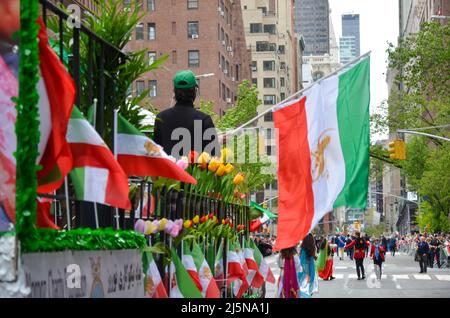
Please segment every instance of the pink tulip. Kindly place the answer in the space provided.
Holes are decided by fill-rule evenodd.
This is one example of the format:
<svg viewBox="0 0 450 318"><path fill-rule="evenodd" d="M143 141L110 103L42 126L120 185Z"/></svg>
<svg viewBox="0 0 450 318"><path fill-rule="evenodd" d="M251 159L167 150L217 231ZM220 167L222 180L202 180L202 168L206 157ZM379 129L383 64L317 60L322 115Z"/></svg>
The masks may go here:
<svg viewBox="0 0 450 318"><path fill-rule="evenodd" d="M136 232L142 233L144 235L148 228L148 226L145 221L142 220L142 219L138 219L140 220L136 221L134 228Z"/></svg>
<svg viewBox="0 0 450 318"><path fill-rule="evenodd" d="M182 157L181 159L176 162L177 166L184 170L187 169L187 168L189 165L187 157Z"/></svg>
<svg viewBox="0 0 450 318"><path fill-rule="evenodd" d="M178 236L181 229L182 228L177 225L177 224L174 224L173 228L172 226L172 229L169 234L174 238Z"/></svg>
<svg viewBox="0 0 450 318"><path fill-rule="evenodd" d="M160 225L160 221L156 220L155 219L152 223L154 227L154 229L152 233L154 234L158 232L159 230Z"/></svg>
<svg viewBox="0 0 450 318"><path fill-rule="evenodd" d="M174 222L172 220L168 220L164 230L166 233L170 233L171 231L174 226Z"/></svg>
<svg viewBox="0 0 450 318"><path fill-rule="evenodd" d="M179 219L174 222L175 224L176 225L180 228L184 227L183 226L183 219L181 218Z"/></svg>

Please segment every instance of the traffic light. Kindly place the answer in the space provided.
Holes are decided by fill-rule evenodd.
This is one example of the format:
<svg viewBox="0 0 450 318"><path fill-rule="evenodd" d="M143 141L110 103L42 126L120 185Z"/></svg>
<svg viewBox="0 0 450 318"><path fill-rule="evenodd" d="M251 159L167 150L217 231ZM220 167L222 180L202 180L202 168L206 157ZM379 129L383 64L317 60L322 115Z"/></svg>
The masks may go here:
<svg viewBox="0 0 450 318"><path fill-rule="evenodd" d="M407 159L406 158L405 142L402 140L398 139L389 143L389 147L388 152L390 153L389 157L392 159L403 160Z"/></svg>

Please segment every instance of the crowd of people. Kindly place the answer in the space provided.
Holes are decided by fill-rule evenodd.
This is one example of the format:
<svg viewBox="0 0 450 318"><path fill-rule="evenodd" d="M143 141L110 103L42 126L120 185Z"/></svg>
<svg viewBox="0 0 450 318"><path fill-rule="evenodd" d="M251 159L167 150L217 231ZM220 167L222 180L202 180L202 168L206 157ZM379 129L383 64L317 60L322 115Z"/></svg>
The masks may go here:
<svg viewBox="0 0 450 318"><path fill-rule="evenodd" d="M414 260L418 262L420 267L420 273L426 273L428 267L450 267L450 234L437 233L433 234L419 234L401 236L397 233L390 235L382 235L378 237L372 237L357 231L351 234L339 233L335 235L322 237L309 234L300 244L280 251L278 263L281 270L278 286L278 298L310 298L318 289L318 278L328 281L334 279L333 270L335 256L340 260L345 260L345 253L348 259L355 261L357 277L358 280L365 280L364 258L371 258L377 279L381 279L383 270L382 268L388 254L395 258L395 252L400 251L414 257Z"/></svg>

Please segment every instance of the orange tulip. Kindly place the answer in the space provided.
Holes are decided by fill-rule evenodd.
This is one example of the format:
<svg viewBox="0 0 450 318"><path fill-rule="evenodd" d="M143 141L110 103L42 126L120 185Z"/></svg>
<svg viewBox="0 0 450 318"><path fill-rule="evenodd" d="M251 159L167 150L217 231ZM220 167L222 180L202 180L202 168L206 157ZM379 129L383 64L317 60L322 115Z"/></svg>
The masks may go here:
<svg viewBox="0 0 450 318"><path fill-rule="evenodd" d="M240 172L241 173L239 173L234 177L233 182L234 185L238 185L242 183L243 182L245 178L244 174Z"/></svg>
<svg viewBox="0 0 450 318"><path fill-rule="evenodd" d="M234 169L234 166L232 164L228 163L225 167L226 174L227 174L231 173Z"/></svg>
<svg viewBox="0 0 450 318"><path fill-rule="evenodd" d="M219 167L221 163L220 159L216 157L214 157L209 161L208 170L212 172L216 172L216 171Z"/></svg>
<svg viewBox="0 0 450 318"><path fill-rule="evenodd" d="M200 166L200 168L204 169L208 166L207 165L211 158L209 154L205 152L204 152L200 154L197 160Z"/></svg>
<svg viewBox="0 0 450 318"><path fill-rule="evenodd" d="M224 164L220 164L219 168L217 169L216 174L217 176L222 177L226 172L226 166Z"/></svg>

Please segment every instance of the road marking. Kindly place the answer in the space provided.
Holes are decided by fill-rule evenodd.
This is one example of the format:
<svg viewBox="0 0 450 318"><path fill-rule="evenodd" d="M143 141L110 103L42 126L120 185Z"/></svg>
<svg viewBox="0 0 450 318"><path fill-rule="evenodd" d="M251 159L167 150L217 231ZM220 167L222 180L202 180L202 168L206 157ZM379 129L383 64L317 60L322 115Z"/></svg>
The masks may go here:
<svg viewBox="0 0 450 318"><path fill-rule="evenodd" d="M393 279L397 279L397 280L401 279L408 280L410 279L409 275L392 275L393 277Z"/></svg>
<svg viewBox="0 0 450 318"><path fill-rule="evenodd" d="M350 279L356 279L358 277L357 274L349 274L348 277Z"/></svg>
<svg viewBox="0 0 450 318"><path fill-rule="evenodd" d="M335 269L346 269L349 267L345 266L335 266Z"/></svg>
<svg viewBox="0 0 450 318"><path fill-rule="evenodd" d="M443 281L450 281L450 275L434 275L438 280Z"/></svg>
<svg viewBox="0 0 450 318"><path fill-rule="evenodd" d="M334 275L335 279L343 279L344 278L344 274L334 274L333 277Z"/></svg>
<svg viewBox="0 0 450 318"><path fill-rule="evenodd" d="M428 275L426 274L422 275L416 274L414 275L413 275L415 279L420 280L431 280L431 277Z"/></svg>
<svg viewBox="0 0 450 318"><path fill-rule="evenodd" d="M376 279L377 277L375 273L372 273L370 276L371 279ZM387 279L387 275L383 274L382 275L381 279Z"/></svg>

